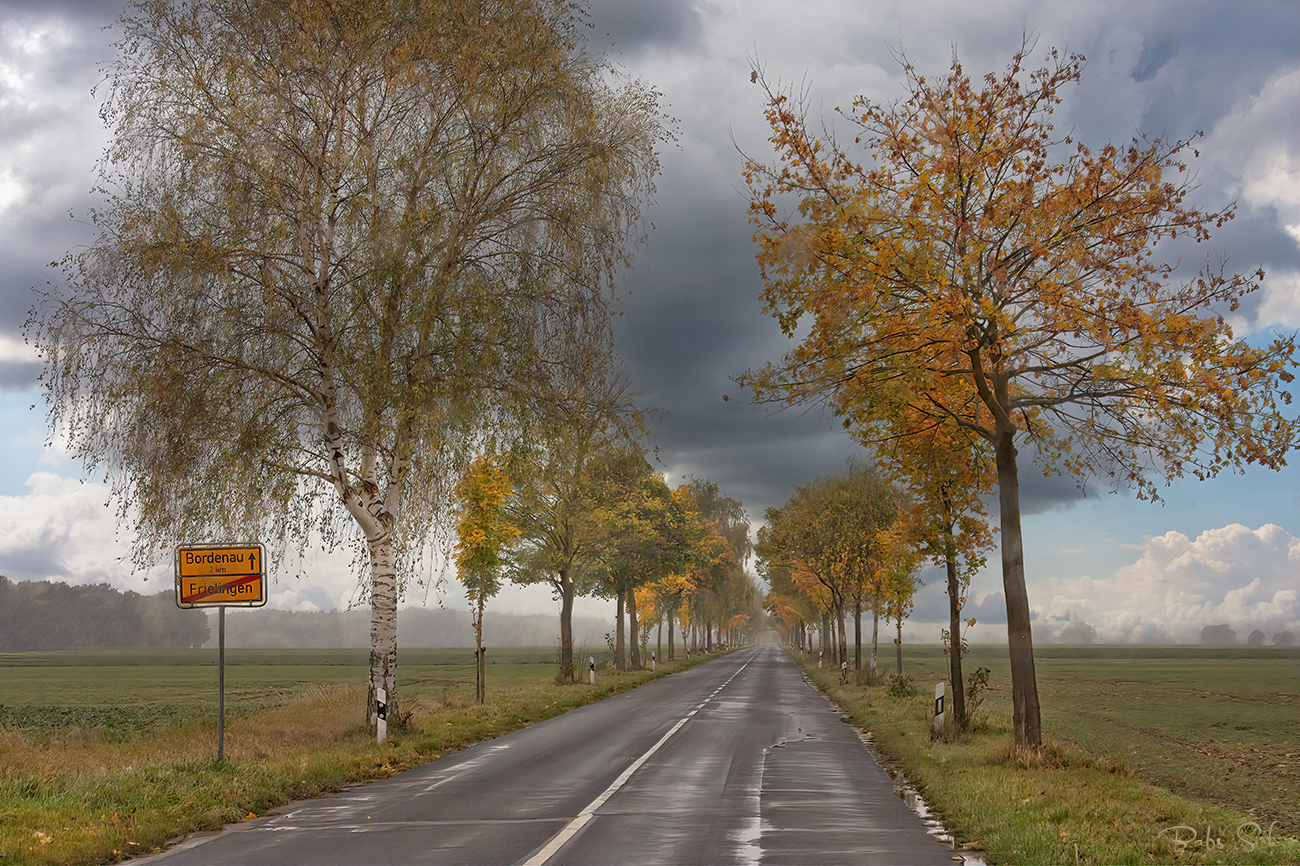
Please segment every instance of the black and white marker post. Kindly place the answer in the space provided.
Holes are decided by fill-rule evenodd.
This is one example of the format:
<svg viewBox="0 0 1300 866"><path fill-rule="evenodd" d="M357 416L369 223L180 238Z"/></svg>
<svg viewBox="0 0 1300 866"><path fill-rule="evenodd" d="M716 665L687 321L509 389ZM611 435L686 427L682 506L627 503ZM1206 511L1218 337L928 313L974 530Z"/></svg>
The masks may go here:
<svg viewBox="0 0 1300 866"><path fill-rule="evenodd" d="M939 682L935 688L935 713L933 723L934 732L937 733L942 730L944 722L945 704L945 682Z"/></svg>
<svg viewBox="0 0 1300 866"><path fill-rule="evenodd" d="M589 657L590 685L595 685L595 674L594 657L590 656Z"/></svg>
<svg viewBox="0 0 1300 866"><path fill-rule="evenodd" d="M380 746L386 742L387 727L386 720L386 690L379 687L376 691L377 742Z"/></svg>

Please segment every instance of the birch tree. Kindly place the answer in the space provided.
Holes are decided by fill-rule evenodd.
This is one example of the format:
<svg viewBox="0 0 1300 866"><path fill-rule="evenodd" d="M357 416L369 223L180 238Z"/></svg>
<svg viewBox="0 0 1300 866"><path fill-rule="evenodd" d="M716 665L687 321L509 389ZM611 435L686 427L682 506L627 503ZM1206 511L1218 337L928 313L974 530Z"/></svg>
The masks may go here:
<svg viewBox="0 0 1300 866"><path fill-rule="evenodd" d="M446 515L461 442L526 410L524 398L555 372L554 350L571 330L605 330L612 281L639 235L638 205L650 194L660 130L656 94L642 83L621 81L582 47L575 6L566 0L343 0L331 3L285 3L278 0L137 0L118 21L118 58L108 69L103 117L113 134L99 169L105 205L93 213L96 240L63 260L65 283L38 302L29 331L45 357L50 419L84 461L110 481L143 564L183 539L268 537L283 550L302 549L322 527L327 546L357 540L365 599L372 605L370 716L380 686L396 716L396 610L405 554L426 540Z"/></svg>
<svg viewBox="0 0 1300 866"><path fill-rule="evenodd" d="M779 361L742 377L760 399L824 401L851 420L880 388L904 391L917 411L946 419L975 435L996 468L1003 582L1007 606L1015 739L1019 745L1041 745L1041 728L1023 555L1017 440L1033 443L1043 464L1086 478L1099 476L1155 499L1159 484L1185 474L1201 478L1255 464L1278 469L1297 438L1297 419L1285 412L1294 366L1295 335L1246 340L1236 337L1226 318L1256 288L1263 273L1230 273L1220 259L1189 276L1167 252L1178 242L1203 242L1233 214L1232 207L1204 211L1190 204L1192 140L1141 139L1093 148L1053 131L1051 115L1083 71L1083 58L1050 52L1042 69L1028 69L1023 45L1004 72L973 82L955 57L947 75L928 80L903 59L906 95L882 105L860 96L842 116L854 139L842 145L831 130L809 128L807 96L774 92L762 78L777 164L746 163L766 307L798 345ZM796 199L797 210L782 210L786 196Z"/></svg>

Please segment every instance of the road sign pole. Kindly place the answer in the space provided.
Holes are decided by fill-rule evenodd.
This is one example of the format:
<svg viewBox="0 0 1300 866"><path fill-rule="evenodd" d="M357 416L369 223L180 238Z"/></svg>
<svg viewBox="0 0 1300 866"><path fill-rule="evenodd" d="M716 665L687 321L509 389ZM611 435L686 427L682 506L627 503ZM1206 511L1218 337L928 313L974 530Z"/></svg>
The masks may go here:
<svg viewBox="0 0 1300 866"><path fill-rule="evenodd" d="M217 758L218 764L224 760L224 684L225 662L225 606L218 606L219 632L219 662L218 695L217 751Z"/></svg>

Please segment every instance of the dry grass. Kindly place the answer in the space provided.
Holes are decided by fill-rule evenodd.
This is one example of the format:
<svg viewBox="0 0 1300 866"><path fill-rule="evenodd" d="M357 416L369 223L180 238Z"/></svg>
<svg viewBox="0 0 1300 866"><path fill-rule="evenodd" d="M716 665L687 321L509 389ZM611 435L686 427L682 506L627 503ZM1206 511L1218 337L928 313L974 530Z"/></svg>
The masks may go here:
<svg viewBox="0 0 1300 866"><path fill-rule="evenodd" d="M390 730L390 741L380 748L364 718L364 681L276 682L274 694L227 715L224 763L215 762L215 719L207 713L176 712L168 723L125 737L119 727L87 726L76 713L66 715L75 722L60 726L43 722L30 728L0 723L0 864L77 864L108 863L160 849L171 839L195 831L215 829L290 801L322 795L349 783L385 777L484 739L488 739L706 660L661 665L656 675L647 671L601 677L599 685L555 686L549 681L553 668L545 663L490 670L488 704L474 704L472 681L432 674L408 683L403 693L403 707L413 718L407 730Z"/></svg>

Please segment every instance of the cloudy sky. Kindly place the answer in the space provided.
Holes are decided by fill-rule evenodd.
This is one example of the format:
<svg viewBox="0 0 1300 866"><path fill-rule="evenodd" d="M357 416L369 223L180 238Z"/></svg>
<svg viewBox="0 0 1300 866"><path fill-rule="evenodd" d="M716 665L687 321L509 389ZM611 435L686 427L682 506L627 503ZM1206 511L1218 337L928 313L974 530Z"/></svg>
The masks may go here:
<svg viewBox="0 0 1300 866"><path fill-rule="evenodd" d="M1266 269L1265 285L1235 320L1239 333L1260 338L1300 326L1300 42L1300 5L1290 2L990 0L986 3L862 0L599 0L592 5L592 39L627 72L655 84L678 123L676 142L664 149L650 248L639 253L618 327L620 350L647 405L659 409L655 440L670 481L689 475L711 478L744 502L755 519L788 496L791 485L840 470L857 449L820 410L775 413L747 404L731 379L788 349L773 321L763 316L737 147L758 157L767 153L760 89L750 84L751 60L761 64L769 81L805 86L827 113L859 94L881 101L902 95L899 49L926 75L942 75L955 51L972 75L1002 69L1026 32L1037 35L1036 59L1053 46L1087 56L1083 83L1069 91L1057 122L1085 143L1125 142L1136 133L1183 136L1202 130L1196 201L1209 209L1237 200L1239 216L1212 240L1236 270ZM144 591L169 584L167 571L133 575L118 559L125 550L105 503L106 492L47 444L36 362L20 336L34 287L54 278L47 265L84 239L93 164L106 137L91 92L110 53L118 1L0 2L0 455L0 573L13 578L98 582ZM1027 472L1024 483L1026 559L1038 641L1050 641L1073 623L1088 623L1101 641L1195 642L1205 624L1227 623L1240 634L1300 629L1300 470L1293 468L1169 486L1160 505ZM346 607L356 587L345 559L312 562L305 578L282 577L274 588L274 606L304 609ZM999 571L991 568L974 581L975 640L1005 640ZM927 571L909 637L935 642L946 602L935 573ZM545 591L503 594L498 610L553 610ZM410 603L462 605L456 589L410 593ZM591 601L579 613L604 613L606 605Z"/></svg>

